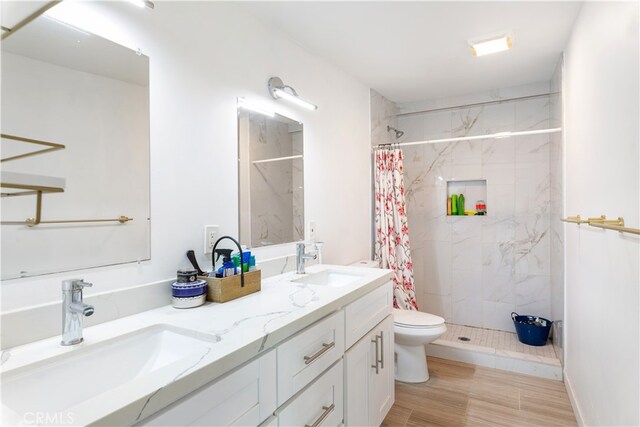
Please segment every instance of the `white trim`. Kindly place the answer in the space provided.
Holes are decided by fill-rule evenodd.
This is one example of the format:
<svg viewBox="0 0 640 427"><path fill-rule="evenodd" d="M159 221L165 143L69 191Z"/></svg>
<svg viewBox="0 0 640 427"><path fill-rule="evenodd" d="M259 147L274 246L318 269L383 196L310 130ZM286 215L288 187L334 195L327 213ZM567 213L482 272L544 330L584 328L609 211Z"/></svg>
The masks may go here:
<svg viewBox="0 0 640 427"><path fill-rule="evenodd" d="M449 142L464 141L488 139L498 139L510 137L529 135L554 133L562 131L562 128L550 128L548 129L544 129L524 131L518 131L514 132L510 131L479 135L460 137L437 139L420 141L388 144L380 144L374 147L389 145L400 147L436 143Z"/></svg>
<svg viewBox="0 0 640 427"><path fill-rule="evenodd" d="M585 425L579 406L575 397L567 371L566 372L566 368L563 373L565 388L567 392L577 423L579 427L584 427Z"/></svg>
<svg viewBox="0 0 640 427"><path fill-rule="evenodd" d="M273 162L287 160L298 159L302 159L304 155L294 155L292 156L274 158L259 160L252 161L252 164L256 164Z"/></svg>

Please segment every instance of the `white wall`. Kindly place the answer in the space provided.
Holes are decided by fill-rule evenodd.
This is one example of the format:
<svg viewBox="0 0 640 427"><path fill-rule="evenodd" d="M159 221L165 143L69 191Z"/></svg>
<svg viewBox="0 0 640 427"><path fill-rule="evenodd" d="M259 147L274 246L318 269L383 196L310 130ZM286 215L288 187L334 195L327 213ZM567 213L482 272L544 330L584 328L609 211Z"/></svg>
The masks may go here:
<svg viewBox="0 0 640 427"><path fill-rule="evenodd" d="M594 216L604 214L612 218L622 216L630 227L640 227L639 142L639 78L638 2L586 2L576 22L565 52L564 97L566 140L565 163L566 202L565 213L573 215ZM602 230L591 227L565 224L566 284L565 307L566 343L566 382L573 396L579 417L585 425L639 425L639 338L640 236Z"/></svg>
<svg viewBox="0 0 640 427"><path fill-rule="evenodd" d="M276 31L265 27L230 3L206 2L156 2L155 10L139 9L126 3L103 2L84 5L88 12L77 21L95 33L132 48L140 48L150 59L151 147L151 262L102 268L37 278L7 281L2 284L2 311L59 300L61 279L76 275L96 284L85 292L90 294L174 277L177 268L188 264L184 255L189 248L201 253L204 224L219 224L221 234L237 235L238 224L237 171L237 136L236 98L240 96L270 104L279 113L305 123L305 217L316 221L318 240L324 240L324 263L347 263L368 257L370 245L370 141L369 88L308 52ZM266 85L268 78L275 75L296 88L299 93L319 106L319 111L309 112L268 98ZM191 199L198 202L193 209L178 208ZM207 263L200 253L200 262Z"/></svg>

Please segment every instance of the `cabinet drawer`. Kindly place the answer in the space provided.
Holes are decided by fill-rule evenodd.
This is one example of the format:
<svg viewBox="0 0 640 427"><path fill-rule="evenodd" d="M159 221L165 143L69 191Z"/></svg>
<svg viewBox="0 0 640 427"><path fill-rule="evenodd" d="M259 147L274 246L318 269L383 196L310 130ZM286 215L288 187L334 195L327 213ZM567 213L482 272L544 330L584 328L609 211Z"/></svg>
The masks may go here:
<svg viewBox="0 0 640 427"><path fill-rule="evenodd" d="M387 316L392 313L393 301L392 286L392 282L389 282L347 306L345 309L346 328L345 337L345 347L349 348Z"/></svg>
<svg viewBox="0 0 640 427"><path fill-rule="evenodd" d="M341 357L344 352L344 312L341 310L317 322L277 347L278 405L281 405L303 388Z"/></svg>
<svg viewBox="0 0 640 427"><path fill-rule="evenodd" d="M337 426L341 424L343 419L343 363L342 359L297 396L284 407L278 411L279 426L315 426Z"/></svg>
<svg viewBox="0 0 640 427"><path fill-rule="evenodd" d="M271 416L277 407L275 398L276 388L276 358L275 349L244 366L188 395L172 405L144 420L136 425L153 426L238 426L257 425Z"/></svg>

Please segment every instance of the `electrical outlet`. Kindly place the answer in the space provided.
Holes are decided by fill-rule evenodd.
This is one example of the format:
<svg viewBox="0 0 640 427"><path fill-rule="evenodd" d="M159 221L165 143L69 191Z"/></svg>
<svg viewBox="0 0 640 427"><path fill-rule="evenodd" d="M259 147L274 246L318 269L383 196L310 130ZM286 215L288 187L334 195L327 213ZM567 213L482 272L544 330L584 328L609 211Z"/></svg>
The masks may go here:
<svg viewBox="0 0 640 427"><path fill-rule="evenodd" d="M308 221L308 241L311 242L315 242L316 240L316 222L312 220Z"/></svg>
<svg viewBox="0 0 640 427"><path fill-rule="evenodd" d="M219 225L206 225L204 231L204 254L211 254L219 232Z"/></svg>

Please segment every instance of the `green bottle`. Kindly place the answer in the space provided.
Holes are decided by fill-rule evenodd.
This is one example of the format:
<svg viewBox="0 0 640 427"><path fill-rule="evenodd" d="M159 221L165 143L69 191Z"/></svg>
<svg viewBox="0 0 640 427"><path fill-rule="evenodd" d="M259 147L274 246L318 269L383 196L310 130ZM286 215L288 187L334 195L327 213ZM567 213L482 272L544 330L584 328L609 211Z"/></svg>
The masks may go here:
<svg viewBox="0 0 640 427"><path fill-rule="evenodd" d="M452 204L451 211L451 215L457 215L458 207L458 196L455 194L454 193L451 197L452 201L451 206Z"/></svg>
<svg viewBox="0 0 640 427"><path fill-rule="evenodd" d="M465 204L465 199L463 194L460 194L458 198L458 208L457 206L458 215L465 215L464 209L465 211L464 202Z"/></svg>

